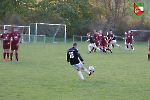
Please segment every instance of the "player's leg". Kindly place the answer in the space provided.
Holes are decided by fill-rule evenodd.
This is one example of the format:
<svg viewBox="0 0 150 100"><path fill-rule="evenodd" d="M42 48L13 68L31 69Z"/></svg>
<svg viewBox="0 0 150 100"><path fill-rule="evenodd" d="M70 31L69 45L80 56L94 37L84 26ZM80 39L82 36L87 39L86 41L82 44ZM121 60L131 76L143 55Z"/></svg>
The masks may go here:
<svg viewBox="0 0 150 100"><path fill-rule="evenodd" d="M125 39L124 48L126 51L127 49L126 44L127 44Z"/></svg>
<svg viewBox="0 0 150 100"><path fill-rule="evenodd" d="M97 47L95 43L92 43L92 47L93 47L100 51L100 48Z"/></svg>
<svg viewBox="0 0 150 100"><path fill-rule="evenodd" d="M91 53L91 49L92 45L91 42L88 46L88 53Z"/></svg>
<svg viewBox="0 0 150 100"><path fill-rule="evenodd" d="M75 64L71 66L78 71L78 74L81 79L84 80L84 77L82 73L78 64Z"/></svg>
<svg viewBox="0 0 150 100"><path fill-rule="evenodd" d="M10 53L10 61L12 61L13 53L14 50L11 50Z"/></svg>
<svg viewBox="0 0 150 100"><path fill-rule="evenodd" d="M6 60L9 61L9 49L6 49L6 56L7 56Z"/></svg>
<svg viewBox="0 0 150 100"><path fill-rule="evenodd" d="M15 53L16 61L18 61L18 50L19 46L17 44L15 48Z"/></svg>
<svg viewBox="0 0 150 100"><path fill-rule="evenodd" d="M127 39L126 43L126 47L127 49L125 50L129 50L129 41Z"/></svg>
<svg viewBox="0 0 150 100"><path fill-rule="evenodd" d="M2 61L6 61L6 49L4 49L3 53L3 57Z"/></svg>
<svg viewBox="0 0 150 100"><path fill-rule="evenodd" d="M7 44L6 49L6 56L7 56L6 60L9 61L10 59L9 58L9 54L10 44Z"/></svg>
<svg viewBox="0 0 150 100"><path fill-rule="evenodd" d="M132 44L132 42L130 42L131 49L134 50L134 48Z"/></svg>
<svg viewBox="0 0 150 100"><path fill-rule="evenodd" d="M134 50L134 48L132 44L132 40L129 40L129 43L132 50Z"/></svg>
<svg viewBox="0 0 150 100"><path fill-rule="evenodd" d="M15 51L15 47L12 43L11 45L10 56L10 61L12 61L13 53L14 49Z"/></svg>
<svg viewBox="0 0 150 100"><path fill-rule="evenodd" d="M115 44L115 41L113 40L111 41L111 45L112 47L110 48L114 48Z"/></svg>
<svg viewBox="0 0 150 100"><path fill-rule="evenodd" d="M80 64L79 62L78 67L81 69L90 76L91 76L93 72L91 72L85 68L83 64L81 62Z"/></svg>
<svg viewBox="0 0 150 100"><path fill-rule="evenodd" d="M109 46L112 51L113 47L112 45L114 44L110 43Z"/></svg>
<svg viewBox="0 0 150 100"><path fill-rule="evenodd" d="M95 50L95 48L93 46L91 51Z"/></svg>
<svg viewBox="0 0 150 100"><path fill-rule="evenodd" d="M122 47L118 44L117 45L117 40L113 40L113 44L120 48Z"/></svg>
<svg viewBox="0 0 150 100"><path fill-rule="evenodd" d="M3 44L3 57L2 61L6 61L6 44Z"/></svg>
<svg viewBox="0 0 150 100"><path fill-rule="evenodd" d="M15 50L15 53L16 61L18 61L18 50Z"/></svg>
<svg viewBox="0 0 150 100"><path fill-rule="evenodd" d="M106 51L110 51L112 54L112 50L108 47L106 45L105 49L106 47Z"/></svg>
<svg viewBox="0 0 150 100"><path fill-rule="evenodd" d="M101 49L103 53L106 53L106 50L104 46L100 46Z"/></svg>

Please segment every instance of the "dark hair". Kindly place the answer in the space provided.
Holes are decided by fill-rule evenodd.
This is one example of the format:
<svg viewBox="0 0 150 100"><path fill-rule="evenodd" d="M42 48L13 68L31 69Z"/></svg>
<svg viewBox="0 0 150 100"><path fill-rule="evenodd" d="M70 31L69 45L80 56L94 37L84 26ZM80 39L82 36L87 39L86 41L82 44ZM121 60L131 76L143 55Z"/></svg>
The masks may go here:
<svg viewBox="0 0 150 100"><path fill-rule="evenodd" d="M73 43L73 46L77 46L77 43Z"/></svg>

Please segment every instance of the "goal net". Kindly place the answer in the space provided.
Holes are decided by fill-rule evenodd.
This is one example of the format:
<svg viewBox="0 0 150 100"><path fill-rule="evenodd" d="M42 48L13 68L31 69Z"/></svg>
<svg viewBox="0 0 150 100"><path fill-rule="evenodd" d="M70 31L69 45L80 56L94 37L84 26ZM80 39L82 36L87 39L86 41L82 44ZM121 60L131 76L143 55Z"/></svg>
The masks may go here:
<svg viewBox="0 0 150 100"><path fill-rule="evenodd" d="M89 37L85 36L73 35L73 43L78 41L79 42L85 42L88 38Z"/></svg>
<svg viewBox="0 0 150 100"><path fill-rule="evenodd" d="M30 23L30 33L32 34L29 34L34 36L34 43L41 42L50 42L54 43L61 42L66 42L66 25L64 24L57 24L41 23Z"/></svg>
<svg viewBox="0 0 150 100"><path fill-rule="evenodd" d="M150 30L131 30L133 33L134 41L137 41L146 42L150 36Z"/></svg>
<svg viewBox="0 0 150 100"><path fill-rule="evenodd" d="M1 35L4 31L4 29L7 29L9 33L12 33L14 29L14 28L18 28L18 31L21 35L21 41L22 43L29 42L30 42L30 39L28 35L29 33L29 26L25 26L11 25L0 25L0 33Z"/></svg>

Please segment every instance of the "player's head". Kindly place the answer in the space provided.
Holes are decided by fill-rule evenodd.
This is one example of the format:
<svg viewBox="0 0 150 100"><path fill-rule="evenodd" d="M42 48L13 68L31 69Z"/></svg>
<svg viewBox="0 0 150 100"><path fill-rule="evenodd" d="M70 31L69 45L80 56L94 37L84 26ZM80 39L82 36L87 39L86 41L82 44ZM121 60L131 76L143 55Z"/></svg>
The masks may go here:
<svg viewBox="0 0 150 100"><path fill-rule="evenodd" d="M96 30L94 28L93 32L96 33Z"/></svg>
<svg viewBox="0 0 150 100"><path fill-rule="evenodd" d="M4 29L4 33L8 33L8 30L6 29Z"/></svg>
<svg viewBox="0 0 150 100"><path fill-rule="evenodd" d="M88 38L90 35L90 33L87 33Z"/></svg>
<svg viewBox="0 0 150 100"><path fill-rule="evenodd" d="M112 34L112 30L110 30L110 34Z"/></svg>
<svg viewBox="0 0 150 100"><path fill-rule="evenodd" d="M130 29L128 32L129 33L131 33Z"/></svg>
<svg viewBox="0 0 150 100"><path fill-rule="evenodd" d="M73 43L73 47L77 47L77 43Z"/></svg>
<svg viewBox="0 0 150 100"><path fill-rule="evenodd" d="M16 33L18 30L18 28L15 27L14 30Z"/></svg>
<svg viewBox="0 0 150 100"><path fill-rule="evenodd" d="M102 34L102 30L100 30L99 33Z"/></svg>

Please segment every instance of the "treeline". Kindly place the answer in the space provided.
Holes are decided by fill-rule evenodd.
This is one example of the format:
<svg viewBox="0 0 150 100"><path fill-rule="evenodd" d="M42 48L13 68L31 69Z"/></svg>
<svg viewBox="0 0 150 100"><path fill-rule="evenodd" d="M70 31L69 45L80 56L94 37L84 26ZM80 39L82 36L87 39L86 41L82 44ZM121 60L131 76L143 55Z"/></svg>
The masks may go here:
<svg viewBox="0 0 150 100"><path fill-rule="evenodd" d="M93 29L100 30L100 29L106 32L110 29L114 31L116 35L124 35L124 32L130 29L150 29L150 16L148 15L147 15L142 18L135 18L131 16L128 10L130 0L38 0L40 1L34 0L1 0L0 7L0 24L6 24L25 25L29 25L29 23L40 23L62 24L66 24L67 26L67 37L73 37L71 36L75 34L78 35L84 35L87 33L92 31Z"/></svg>

